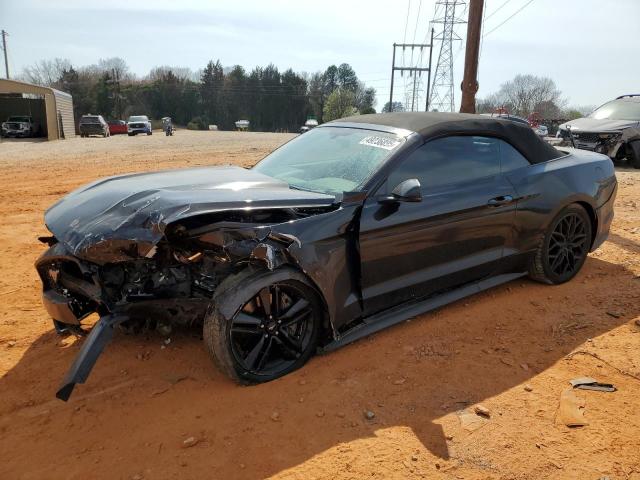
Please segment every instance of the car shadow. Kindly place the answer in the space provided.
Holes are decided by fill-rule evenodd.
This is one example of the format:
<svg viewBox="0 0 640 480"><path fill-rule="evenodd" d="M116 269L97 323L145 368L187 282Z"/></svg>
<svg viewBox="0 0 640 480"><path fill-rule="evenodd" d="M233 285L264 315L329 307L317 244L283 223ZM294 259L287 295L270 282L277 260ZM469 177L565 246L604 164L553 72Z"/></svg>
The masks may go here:
<svg viewBox="0 0 640 480"><path fill-rule="evenodd" d="M49 331L33 341L10 371L0 379L0 449L3 453L0 478L16 478L16 472L29 477L72 478L130 478L139 472L149 478L209 478L214 471L222 478L262 478L294 468L329 450L357 441L381 437L392 427L409 429L422 446L441 459L451 458L451 439L441 418L475 405L528 382L586 342L617 327L640 314L640 304L627 302L623 314L606 314L638 288L632 274L620 266L591 256L577 278L566 284L552 287L520 279L429 313L341 349L312 359L304 368L274 382L250 387L237 386L213 368L195 328L173 333L169 341L153 333L129 336L119 333L100 358L86 385L79 385L68 403L53 398L58 384L82 343L72 337L62 338ZM196 446L184 448L183 441L194 436ZM602 288L607 279L617 288Z"/></svg>
<svg viewBox="0 0 640 480"><path fill-rule="evenodd" d="M640 255L640 243L629 239L614 233L610 233L608 239L610 241L621 248L625 250L629 253L636 255Z"/></svg>

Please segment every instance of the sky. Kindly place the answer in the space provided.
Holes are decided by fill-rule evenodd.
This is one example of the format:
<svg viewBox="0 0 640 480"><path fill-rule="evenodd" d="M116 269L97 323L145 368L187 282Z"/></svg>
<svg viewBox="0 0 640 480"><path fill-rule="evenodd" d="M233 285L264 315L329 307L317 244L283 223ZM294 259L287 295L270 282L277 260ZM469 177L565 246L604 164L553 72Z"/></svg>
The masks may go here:
<svg viewBox="0 0 640 480"><path fill-rule="evenodd" d="M155 66L166 65L202 69L210 59L219 59L224 66L239 64L248 69L273 63L282 70L290 67L299 72L315 72L345 62L351 64L362 81L377 89L379 110L389 97L392 46L394 42L425 43L435 8L435 0L324 0L320 1L276 0L217 1L213 0L162 0L144 1L124 0L92 1L0 0L0 28L8 31L9 71L15 73L41 59L67 58L75 65L96 64L99 58L122 57L136 75L142 76ZM598 105L623 93L640 93L638 50L640 43L640 0L486 0L484 30L479 70L479 98L494 92L503 84L519 73L551 77L571 106ZM456 103L461 99L459 87L463 72L465 25L459 25L458 31L463 39L454 44L454 79ZM401 100L407 79L396 77L394 100ZM440 47L437 43L434 52L434 70ZM406 50L404 64L410 65L410 53ZM398 63L403 60L399 50Z"/></svg>

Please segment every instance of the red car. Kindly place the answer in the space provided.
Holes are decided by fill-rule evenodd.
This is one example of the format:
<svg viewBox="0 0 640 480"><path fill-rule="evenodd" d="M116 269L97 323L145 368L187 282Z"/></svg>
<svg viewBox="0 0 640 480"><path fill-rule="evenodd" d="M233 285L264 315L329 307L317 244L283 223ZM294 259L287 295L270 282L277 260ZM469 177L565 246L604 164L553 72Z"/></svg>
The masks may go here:
<svg viewBox="0 0 640 480"><path fill-rule="evenodd" d="M107 122L109 127L109 131L111 135L120 134L127 134L127 125L125 121L121 120L113 120Z"/></svg>

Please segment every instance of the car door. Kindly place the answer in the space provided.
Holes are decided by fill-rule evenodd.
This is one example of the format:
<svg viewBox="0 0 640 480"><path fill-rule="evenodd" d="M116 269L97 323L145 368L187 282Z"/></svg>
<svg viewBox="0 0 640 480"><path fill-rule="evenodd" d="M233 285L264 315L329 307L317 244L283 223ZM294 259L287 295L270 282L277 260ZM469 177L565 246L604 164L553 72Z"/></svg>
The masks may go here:
<svg viewBox="0 0 640 480"><path fill-rule="evenodd" d="M485 277L496 270L503 255L503 248L510 238L515 214L514 189L500 171L500 151L498 139L478 136L450 136L431 141L418 148L392 169L378 191L366 200L362 210L360 226L361 284L365 315L369 315L398 304L430 295L436 292ZM421 185L422 201L416 202L379 203L380 196L387 196L401 181L417 178Z"/></svg>

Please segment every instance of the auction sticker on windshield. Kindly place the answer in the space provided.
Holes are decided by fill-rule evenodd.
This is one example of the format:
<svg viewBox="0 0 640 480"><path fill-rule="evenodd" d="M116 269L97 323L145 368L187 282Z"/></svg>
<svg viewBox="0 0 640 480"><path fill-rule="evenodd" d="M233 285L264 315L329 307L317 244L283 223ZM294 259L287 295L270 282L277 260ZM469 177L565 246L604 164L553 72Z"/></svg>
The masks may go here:
<svg viewBox="0 0 640 480"><path fill-rule="evenodd" d="M367 136L360 141L359 144L380 148L387 150L392 150L400 144L400 140L386 137L374 136Z"/></svg>

